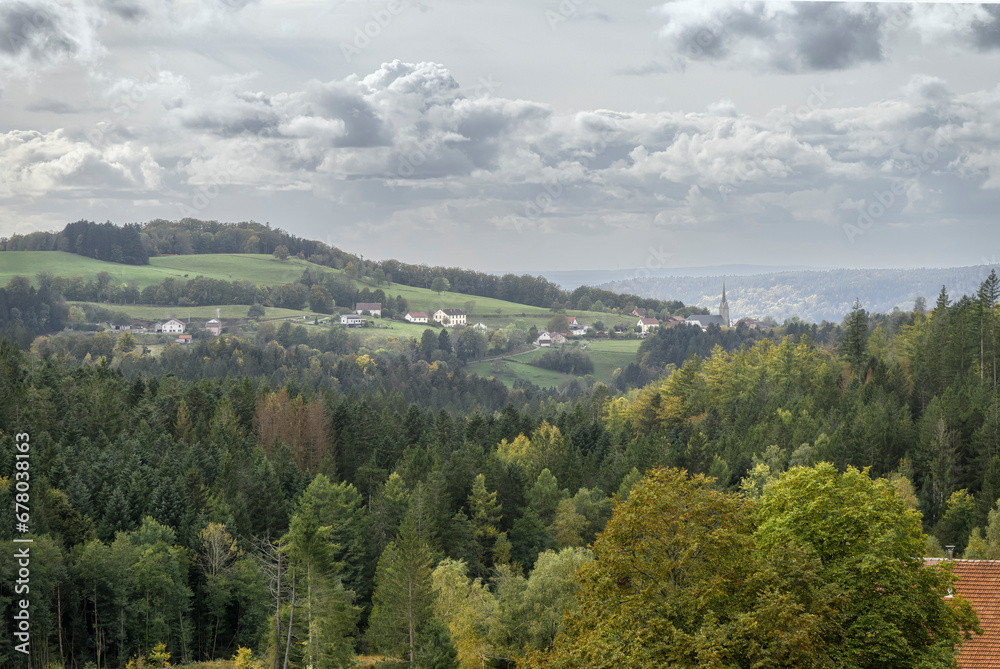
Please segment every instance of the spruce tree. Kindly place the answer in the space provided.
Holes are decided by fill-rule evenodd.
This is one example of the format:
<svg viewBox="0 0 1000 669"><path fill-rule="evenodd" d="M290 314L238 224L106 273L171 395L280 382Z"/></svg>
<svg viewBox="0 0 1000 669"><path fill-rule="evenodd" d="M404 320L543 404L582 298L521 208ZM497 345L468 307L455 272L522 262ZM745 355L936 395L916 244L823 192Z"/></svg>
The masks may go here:
<svg viewBox="0 0 1000 669"><path fill-rule="evenodd" d="M432 566L432 557L427 543L418 537L414 513L408 513L395 540L386 547L378 563L368 637L370 644L379 651L402 658L408 658L411 667L416 659L419 640L433 614L434 595L431 576Z"/></svg>

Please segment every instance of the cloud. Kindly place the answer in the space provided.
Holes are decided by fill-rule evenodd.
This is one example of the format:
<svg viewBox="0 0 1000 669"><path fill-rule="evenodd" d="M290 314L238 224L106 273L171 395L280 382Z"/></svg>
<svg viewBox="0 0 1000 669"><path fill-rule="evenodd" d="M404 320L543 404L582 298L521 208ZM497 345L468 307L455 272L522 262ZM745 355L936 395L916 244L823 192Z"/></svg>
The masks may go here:
<svg viewBox="0 0 1000 669"><path fill-rule="evenodd" d="M99 20L92 7L82 3L66 4L50 0L17 0L0 5L0 74L4 73L23 76L36 68L49 66L69 58L84 60L92 59L101 50L96 38L95 28Z"/></svg>
<svg viewBox="0 0 1000 669"><path fill-rule="evenodd" d="M721 234L752 221L766 233L819 226L829 230L894 183L902 183L900 203L884 220L890 224L917 219L962 201L995 202L994 189L1000 188L1000 89L959 95L941 79L919 74L882 101L863 106L835 107L833 94L821 106L750 116L723 98L701 112L626 112L604 109L564 113L537 101L467 94L450 71L441 64L392 61L369 72L275 91L249 75L213 80L207 93L191 87L183 76L152 70L146 79L121 79L108 83L107 101L137 101L127 116L100 125L102 142L87 141L93 127L71 127L47 133L16 131L0 137L0 192L11 198L78 201L82 194L102 201L159 199L177 208L157 215L236 216L224 204L260 218L252 209L276 201L318 211L335 206L342 220L360 221L381 234L401 234L405 227L434 231L487 229L494 233L551 234L558 231L600 240L622 233ZM37 109L72 111L42 99Z"/></svg>
<svg viewBox="0 0 1000 669"><path fill-rule="evenodd" d="M887 9L874 4L814 2L779 3L747 2L702 3L697 0L680 0L662 5L657 13L667 21L659 33L660 41L674 57L702 61L725 61L738 66L744 64L790 72L839 70L884 60L886 51L884 43L887 33Z"/></svg>
<svg viewBox="0 0 1000 669"><path fill-rule="evenodd" d="M101 0L100 5L104 10L112 13L124 20L131 22L139 21L145 18L149 15L148 9L138 0Z"/></svg>
<svg viewBox="0 0 1000 669"><path fill-rule="evenodd" d="M985 16L973 20L971 26L973 37L973 42L980 50L989 50L1000 48L1000 6L993 4L983 4L979 7Z"/></svg>

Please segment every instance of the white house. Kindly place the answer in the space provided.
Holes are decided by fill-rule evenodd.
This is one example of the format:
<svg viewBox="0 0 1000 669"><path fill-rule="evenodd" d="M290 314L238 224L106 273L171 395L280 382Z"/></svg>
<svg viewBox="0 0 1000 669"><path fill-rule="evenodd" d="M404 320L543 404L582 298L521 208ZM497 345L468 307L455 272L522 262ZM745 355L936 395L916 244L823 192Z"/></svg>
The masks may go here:
<svg viewBox="0 0 1000 669"><path fill-rule="evenodd" d="M641 334L648 334L650 329L659 327L660 325L659 321L655 318L639 318L637 325L641 330Z"/></svg>
<svg viewBox="0 0 1000 669"><path fill-rule="evenodd" d="M341 324L349 328L354 328L363 327L367 320L354 314L346 314L341 316L340 319Z"/></svg>
<svg viewBox="0 0 1000 669"><path fill-rule="evenodd" d="M222 326L221 322L217 319L213 318L206 323L205 329L214 336L218 336L221 334Z"/></svg>
<svg viewBox="0 0 1000 669"><path fill-rule="evenodd" d="M536 344L542 347L546 347L555 344L565 344L567 340L566 337L558 333L551 333L547 331L543 331L539 335L538 339L536 340Z"/></svg>
<svg viewBox="0 0 1000 669"><path fill-rule="evenodd" d="M408 312L405 316L405 320L412 323L421 323L426 324L428 321L428 315L424 312Z"/></svg>
<svg viewBox="0 0 1000 669"><path fill-rule="evenodd" d="M180 334L184 332L186 326L182 321L172 318L172 319L157 325L155 329L156 332L160 332L168 334Z"/></svg>
<svg viewBox="0 0 1000 669"><path fill-rule="evenodd" d="M464 312L459 309L450 308L448 309L438 309L433 315L433 320L445 326L449 326L454 327L460 325L465 325L467 316Z"/></svg>
<svg viewBox="0 0 1000 669"><path fill-rule="evenodd" d="M355 313L360 316L364 311L368 311L373 317L381 317L381 303L356 303Z"/></svg>
<svg viewBox="0 0 1000 669"><path fill-rule="evenodd" d="M488 330L488 326L485 324L481 322L477 322L476 324L472 326L474 329L478 329L484 331Z"/></svg>

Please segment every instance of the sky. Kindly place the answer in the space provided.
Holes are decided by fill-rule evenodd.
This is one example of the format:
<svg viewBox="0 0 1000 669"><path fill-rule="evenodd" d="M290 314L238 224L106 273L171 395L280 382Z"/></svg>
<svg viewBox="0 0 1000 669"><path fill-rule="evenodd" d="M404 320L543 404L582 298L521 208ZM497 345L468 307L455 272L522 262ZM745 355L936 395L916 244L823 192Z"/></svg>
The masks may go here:
<svg viewBox="0 0 1000 669"><path fill-rule="evenodd" d="M593 0L0 0L0 237L60 228L77 219L123 223L188 217L225 221L255 220L371 258L499 271L660 268L742 263L828 267L940 267L997 263L1000 243L995 221L1000 205L1000 5L958 4Z"/></svg>

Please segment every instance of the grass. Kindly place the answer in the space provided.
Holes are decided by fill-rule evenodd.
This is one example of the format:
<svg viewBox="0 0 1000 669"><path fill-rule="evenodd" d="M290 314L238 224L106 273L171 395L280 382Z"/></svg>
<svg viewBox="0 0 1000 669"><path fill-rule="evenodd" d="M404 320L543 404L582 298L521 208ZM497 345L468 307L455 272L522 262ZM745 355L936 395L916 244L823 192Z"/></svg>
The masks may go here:
<svg viewBox="0 0 1000 669"><path fill-rule="evenodd" d="M216 309L219 309L219 317L223 319L242 319L246 316L250 306L243 305L193 306L189 307L169 306L120 305L78 302L70 302L71 305L86 305L108 309L112 311L123 311L133 318L144 320L164 320L175 317L186 322L189 316L194 320L207 320L216 317ZM265 307L265 316L260 321L282 318L312 316L314 312L278 308L274 307Z"/></svg>
<svg viewBox="0 0 1000 669"><path fill-rule="evenodd" d="M307 267L316 265L292 257L283 262L263 254L215 254L155 257L145 266L110 263L63 252L0 252L0 283L4 284L17 275L26 276L32 279L41 271L64 277L83 276L85 280L94 280L99 272L107 272L122 284L134 280L139 289L162 282L164 278L171 277L182 279L195 277L199 275L230 281L238 279L248 280L261 285L273 285L296 281Z"/></svg>
<svg viewBox="0 0 1000 669"><path fill-rule="evenodd" d="M67 252L0 252L0 283L5 283L17 274L33 278L42 271L65 277L79 276L94 280L99 272L107 272L123 284L133 280L140 289L160 282L167 277L190 279L200 275L230 281L240 279L266 286L295 282L308 267L326 274L344 275L344 271L323 267L294 257L282 262L264 254L213 254L152 257L148 266L124 265L100 261ZM380 288L390 297L402 296L407 300L411 311L424 311L430 315L439 308L458 308L469 312L468 323L484 322L492 331L522 320L527 328L545 329L554 312L548 309L495 299L451 292L437 293L426 288L384 283ZM171 318L202 321L218 316L224 320L245 319L249 305L214 305L193 307L122 305L97 305L126 313L133 318L155 321ZM613 370L632 362L639 341L592 341L588 351L595 365L595 378L607 382ZM375 319L384 327L353 330L373 349L391 338L420 338L428 326L387 319ZM548 388L573 377L525 365L533 354L505 363L506 370L497 376L510 386L518 377ZM598 312L573 310L569 312L586 325L602 320L606 327L635 324L635 317ZM264 319L308 317L312 312L268 307ZM469 369L485 376L493 375L491 362L471 364ZM376 288L358 280L353 280L354 287Z"/></svg>
<svg viewBox="0 0 1000 669"><path fill-rule="evenodd" d="M499 372L494 370L495 361L487 361L470 364L465 367L466 372L476 374L485 378L495 378L511 388L517 379L526 380L542 388L552 388L557 387L561 384L575 378L571 375L535 367L520 361L520 358L528 358L531 354L526 354L517 358L504 358L499 360L503 370Z"/></svg>
<svg viewBox="0 0 1000 669"><path fill-rule="evenodd" d="M484 377L493 377L510 387L518 379L524 379L544 388L556 387L576 377L569 374L565 374L532 366L527 363L543 354L544 348L518 355L501 358L503 371L494 371L494 361L475 362L467 366L465 370ZM641 342L637 340L590 340L586 353L590 356L595 368L593 376L599 381L610 383L612 374L616 368L622 368L635 360L635 355Z"/></svg>

